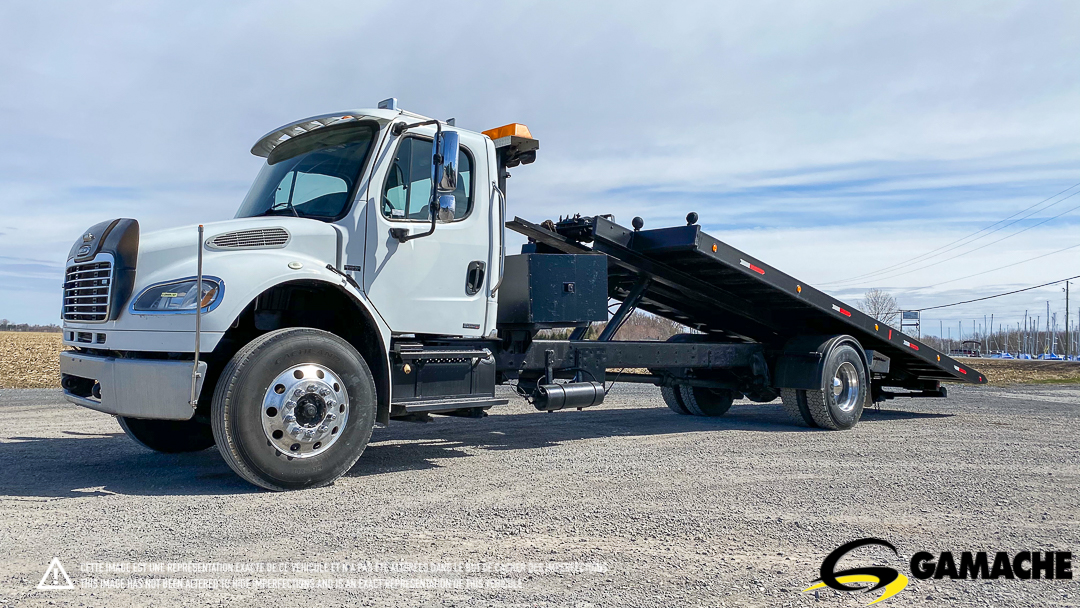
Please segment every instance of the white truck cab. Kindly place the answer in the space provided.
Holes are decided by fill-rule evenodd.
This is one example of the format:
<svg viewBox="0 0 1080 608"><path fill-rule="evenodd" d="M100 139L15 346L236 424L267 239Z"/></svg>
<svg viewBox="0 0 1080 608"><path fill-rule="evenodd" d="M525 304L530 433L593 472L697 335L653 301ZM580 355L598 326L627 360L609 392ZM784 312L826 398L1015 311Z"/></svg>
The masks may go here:
<svg viewBox="0 0 1080 608"><path fill-rule="evenodd" d="M481 134L399 109L393 98L377 107L316 116L285 125L260 138L250 151L267 159L233 220L140 234L137 220L105 221L87 230L72 248L67 261L63 315L64 344L75 349L61 354L65 398L75 403L116 415L131 436L154 449L178 451L202 447L213 440L207 425L213 386L237 351L257 336L297 327L318 329L355 349L373 382L371 416L384 422L390 418L394 387L390 377L390 346L395 337L432 336L454 339L494 337L497 314L496 289L502 270L504 198L501 193L499 155L491 136L501 139L502 152L535 156L536 142L520 124ZM288 437L277 445L286 453L308 450L319 442L295 443ZM199 429L185 441L185 429Z"/></svg>

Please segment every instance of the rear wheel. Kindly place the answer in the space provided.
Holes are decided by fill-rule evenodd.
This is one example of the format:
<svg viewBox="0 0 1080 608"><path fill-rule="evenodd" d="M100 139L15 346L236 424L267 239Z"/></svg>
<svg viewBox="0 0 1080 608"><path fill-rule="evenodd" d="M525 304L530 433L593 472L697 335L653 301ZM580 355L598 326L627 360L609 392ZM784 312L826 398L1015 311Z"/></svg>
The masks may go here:
<svg viewBox="0 0 1080 608"><path fill-rule="evenodd" d="M807 405L806 395L807 391L794 389L781 389L781 397L783 406L789 417L796 425L814 428L818 426L811 414Z"/></svg>
<svg viewBox="0 0 1080 608"><path fill-rule="evenodd" d="M686 415L690 414L682 400L679 389L673 387L661 386L661 393L663 398L669 409L678 414L682 415Z"/></svg>
<svg viewBox="0 0 1080 608"><path fill-rule="evenodd" d="M117 421L126 434L136 442L152 450L164 453L180 453L202 451L215 445L215 439L210 425L192 420L181 421L175 420L154 420L133 418L118 416Z"/></svg>
<svg viewBox="0 0 1080 608"><path fill-rule="evenodd" d="M682 401L689 413L698 416L716 417L722 415L728 411L734 400L734 393L727 389L683 386L678 389Z"/></svg>
<svg viewBox="0 0 1080 608"><path fill-rule="evenodd" d="M768 403L775 400L779 395L775 389L764 387L756 387L750 390L749 390L744 393L745 397L751 401L759 403Z"/></svg>
<svg viewBox="0 0 1080 608"><path fill-rule="evenodd" d="M212 413L214 435L225 460L234 471L249 482L270 490L301 489L329 484L349 470L361 455L371 436L376 410L376 391L372 374L362 356L348 343L334 334L310 328L286 328L260 336L239 351L224 370L215 390Z"/></svg>
<svg viewBox="0 0 1080 608"><path fill-rule="evenodd" d="M846 342L830 350L825 362L821 390L813 391L806 391L806 405L812 417L819 427L834 430L841 430L853 427L861 417L869 391L868 376L861 357L854 347Z"/></svg>

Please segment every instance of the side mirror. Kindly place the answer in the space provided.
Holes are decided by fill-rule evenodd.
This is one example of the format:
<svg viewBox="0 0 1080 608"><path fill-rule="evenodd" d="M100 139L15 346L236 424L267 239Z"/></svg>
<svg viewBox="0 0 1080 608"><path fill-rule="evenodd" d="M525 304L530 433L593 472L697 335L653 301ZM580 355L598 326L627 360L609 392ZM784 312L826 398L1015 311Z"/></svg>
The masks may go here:
<svg viewBox="0 0 1080 608"><path fill-rule="evenodd" d="M443 222L449 222L454 220L456 216L455 210L456 208L456 200L454 194L444 194L438 196L438 221Z"/></svg>
<svg viewBox="0 0 1080 608"><path fill-rule="evenodd" d="M434 233L437 222L449 222L455 218L455 200L454 193L457 187L459 150L460 146L458 133L439 129L433 143L432 154L432 172L431 177L434 190L430 206L431 221L430 228L423 233L409 234L408 228L394 228L390 230L391 237L402 243L418 238L426 237ZM407 127L395 128L394 134L401 134Z"/></svg>
<svg viewBox="0 0 1080 608"><path fill-rule="evenodd" d="M454 193L457 187L459 150L459 133L451 131L445 131L438 134L433 144L433 169L432 180L437 193L441 195Z"/></svg>

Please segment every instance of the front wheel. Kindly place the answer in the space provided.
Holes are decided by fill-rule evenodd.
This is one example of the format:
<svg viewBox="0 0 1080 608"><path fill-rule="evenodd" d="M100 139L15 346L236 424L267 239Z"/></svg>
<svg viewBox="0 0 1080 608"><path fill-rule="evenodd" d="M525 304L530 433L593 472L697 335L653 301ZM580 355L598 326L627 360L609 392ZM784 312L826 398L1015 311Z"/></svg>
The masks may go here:
<svg viewBox="0 0 1080 608"><path fill-rule="evenodd" d="M118 416L117 421L126 434L135 441L149 449L163 453L183 453L201 451L212 447L216 442L210 425L192 420L181 421L177 420L158 420L142 419Z"/></svg>
<svg viewBox="0 0 1080 608"><path fill-rule="evenodd" d="M251 483L270 490L300 489L327 485L348 471L361 455L371 437L376 411L376 389L370 369L360 354L347 342L334 334L310 328L287 328L264 334L242 348L225 368L215 390L212 408L213 432L225 460L236 473Z"/></svg>

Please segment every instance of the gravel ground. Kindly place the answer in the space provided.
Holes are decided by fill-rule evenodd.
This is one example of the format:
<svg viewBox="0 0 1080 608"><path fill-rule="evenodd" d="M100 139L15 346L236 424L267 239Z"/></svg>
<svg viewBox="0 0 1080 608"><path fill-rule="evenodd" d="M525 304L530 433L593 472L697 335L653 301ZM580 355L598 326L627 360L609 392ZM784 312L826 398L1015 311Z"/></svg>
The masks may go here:
<svg viewBox="0 0 1080 608"><path fill-rule="evenodd" d="M665 409L655 388L618 386L599 409L541 414L519 400L481 420L437 417L431 424L397 423L379 430L355 469L331 487L283 494L256 491L232 474L215 450L175 457L148 452L125 437L111 417L65 404L54 390L0 390L0 547L0 605L177 606L313 605L328 606L863 606L872 596L832 592L805 594L826 555L845 541L870 536L891 540L903 558L878 553L881 562L906 573L906 559L916 551L1072 550L1080 549L1080 455L1077 450L1080 386L954 388L949 400L915 399L889 402L881 411L868 411L857 428L842 433L804 430L787 424L780 406L740 404L719 420L678 416ZM912 581L907 588L881 605L1080 606L1080 585L1073 581ZM35 590L53 557L59 557L76 590ZM222 564L233 571L194 574L152 569L187 562ZM501 585L507 588L404 589L383 581ZM431 563L469 569L465 572L398 572ZM283 579L294 589L245 588L252 579L263 586ZM383 588L337 589L354 581ZM151 588L121 589L103 587L132 582ZM151 563L146 572L128 573L131 564ZM352 566L351 572L333 572L335 562ZM872 555L853 561L868 566Z"/></svg>

